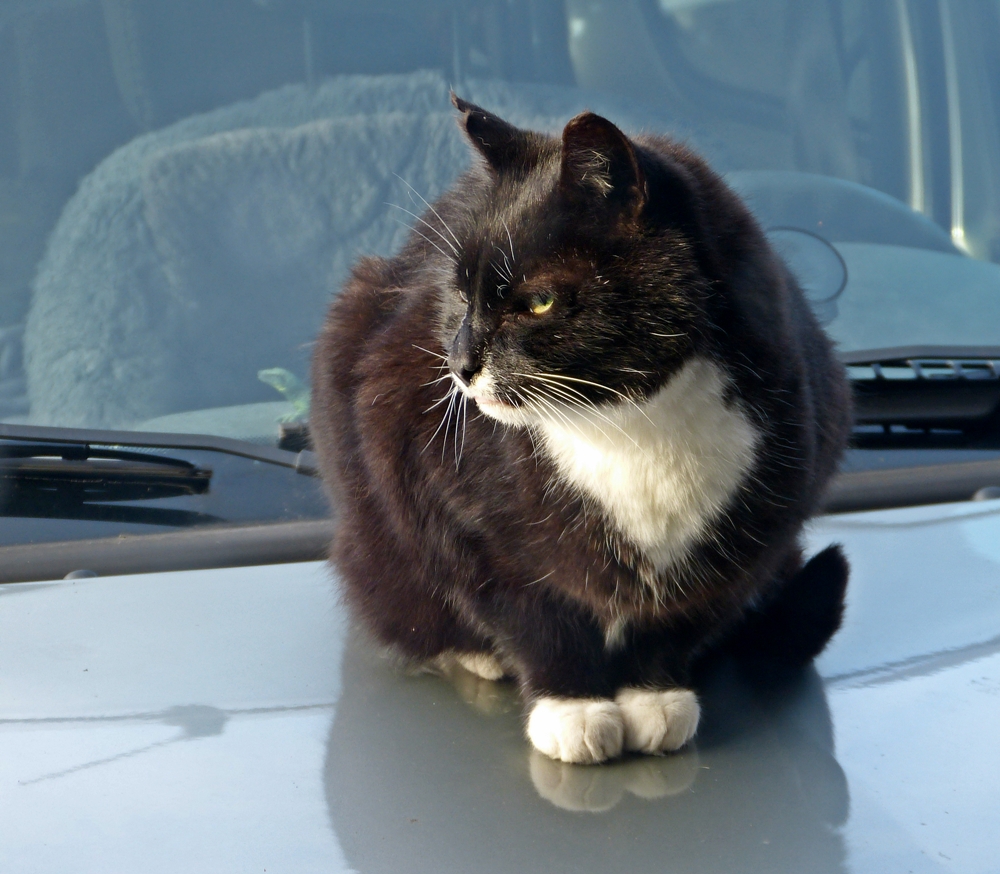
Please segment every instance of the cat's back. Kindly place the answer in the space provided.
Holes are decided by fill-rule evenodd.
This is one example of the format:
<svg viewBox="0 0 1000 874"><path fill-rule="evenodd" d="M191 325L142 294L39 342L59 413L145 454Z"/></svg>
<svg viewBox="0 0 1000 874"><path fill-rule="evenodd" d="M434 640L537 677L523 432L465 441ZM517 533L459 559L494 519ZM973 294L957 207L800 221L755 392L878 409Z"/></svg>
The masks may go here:
<svg viewBox="0 0 1000 874"><path fill-rule="evenodd" d="M714 289L706 303L707 323L711 325L705 351L724 375L740 408L757 411L756 424L761 433L759 468L769 470L761 476L801 494L805 505L813 511L839 461L853 425L852 400L845 369L808 303L798 281L772 247L763 228L742 199L705 160L682 144L663 136L647 135L637 138L651 188L651 200L668 201L673 191L668 182L678 175L687 179L683 189L692 193L686 212L694 224L688 236L700 247L698 258Z"/></svg>
<svg viewBox="0 0 1000 874"><path fill-rule="evenodd" d="M372 338L392 324L406 300L403 288L404 264L379 258L363 258L355 265L347 282L332 302L317 338L312 367L312 410L310 418L311 441L319 459L325 482L337 498L342 498L341 460L353 454L357 436L352 405L359 385L365 379L363 360L369 352Z"/></svg>

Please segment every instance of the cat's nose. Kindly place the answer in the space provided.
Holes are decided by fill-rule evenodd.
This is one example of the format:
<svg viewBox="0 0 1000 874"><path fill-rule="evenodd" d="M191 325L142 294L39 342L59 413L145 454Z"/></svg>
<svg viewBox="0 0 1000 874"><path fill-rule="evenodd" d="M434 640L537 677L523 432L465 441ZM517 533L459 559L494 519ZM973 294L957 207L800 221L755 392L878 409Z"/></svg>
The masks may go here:
<svg viewBox="0 0 1000 874"><path fill-rule="evenodd" d="M478 371L478 365L469 360L459 363L451 363L451 371L464 385L468 386Z"/></svg>
<svg viewBox="0 0 1000 874"><path fill-rule="evenodd" d="M452 374L456 377L465 385L469 385L480 368L478 351L472 341L472 334L471 329L466 318L456 336L448 358L448 363Z"/></svg>

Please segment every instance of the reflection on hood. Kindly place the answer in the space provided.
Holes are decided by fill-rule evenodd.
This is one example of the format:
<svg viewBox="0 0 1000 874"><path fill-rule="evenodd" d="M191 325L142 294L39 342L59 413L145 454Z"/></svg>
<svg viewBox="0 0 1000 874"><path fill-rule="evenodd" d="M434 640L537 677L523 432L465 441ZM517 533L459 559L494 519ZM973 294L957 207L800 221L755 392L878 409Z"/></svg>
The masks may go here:
<svg viewBox="0 0 1000 874"><path fill-rule="evenodd" d="M770 682L739 675L730 663L708 668L702 687L704 719L696 750L660 758L631 758L600 766L572 766L535 757L523 735L515 691L510 687L459 674L449 683L435 676L402 676L372 654L357 632L349 640L344 659L343 691L328 741L325 780L330 821L351 866L360 872L545 871L631 870L749 871L842 872L845 847L834 828L846 820L848 801L845 778L834 757L830 717L821 683L814 670Z"/></svg>

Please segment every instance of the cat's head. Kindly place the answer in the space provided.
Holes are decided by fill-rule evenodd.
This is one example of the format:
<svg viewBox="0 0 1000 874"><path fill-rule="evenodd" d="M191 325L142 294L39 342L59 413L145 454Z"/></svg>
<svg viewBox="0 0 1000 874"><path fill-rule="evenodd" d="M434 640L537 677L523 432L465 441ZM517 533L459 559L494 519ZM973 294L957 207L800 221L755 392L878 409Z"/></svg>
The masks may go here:
<svg viewBox="0 0 1000 874"><path fill-rule="evenodd" d="M711 285L699 239L699 202L694 181L685 166L656 150L636 145L608 120L589 112L571 119L559 138L521 130L478 107L452 97L469 140L481 158L479 168L456 193L462 199L449 210L449 275L443 302L442 338L453 380L486 414L505 423L525 425L573 405L590 407L643 400L657 390L689 356L705 323L704 301Z"/></svg>

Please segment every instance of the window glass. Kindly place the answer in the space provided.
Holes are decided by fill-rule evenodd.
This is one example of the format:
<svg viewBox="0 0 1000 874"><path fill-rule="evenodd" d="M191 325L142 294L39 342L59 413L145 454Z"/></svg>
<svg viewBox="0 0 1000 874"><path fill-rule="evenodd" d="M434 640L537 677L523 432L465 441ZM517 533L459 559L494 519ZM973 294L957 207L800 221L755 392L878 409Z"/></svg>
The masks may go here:
<svg viewBox="0 0 1000 874"><path fill-rule="evenodd" d="M622 0L376 0L366 4L316 0L9 0L0 7L0 422L204 432L274 443L281 423L305 417L309 352L326 307L358 256L398 251L418 213L470 163L447 98L450 88L521 125L557 132L573 114L590 107L628 130L672 133L699 148L747 198L843 349L926 344L1000 345L1000 96L1000 15L997 4L939 0Z"/></svg>

